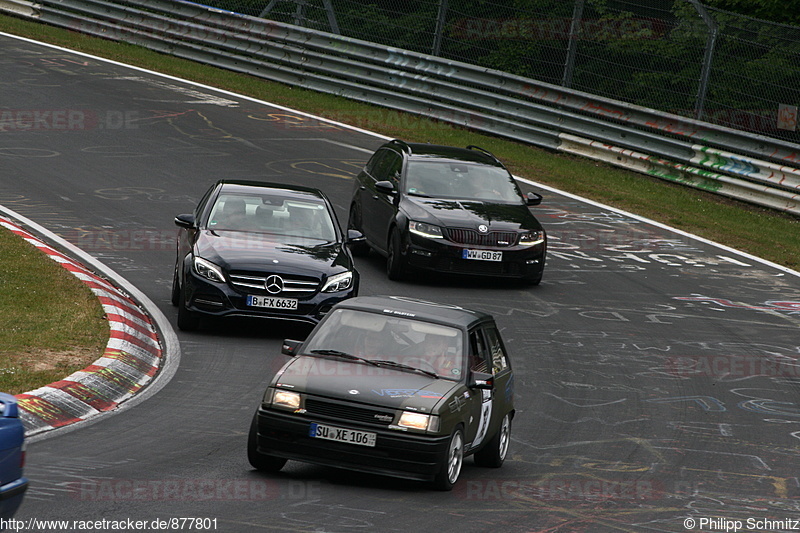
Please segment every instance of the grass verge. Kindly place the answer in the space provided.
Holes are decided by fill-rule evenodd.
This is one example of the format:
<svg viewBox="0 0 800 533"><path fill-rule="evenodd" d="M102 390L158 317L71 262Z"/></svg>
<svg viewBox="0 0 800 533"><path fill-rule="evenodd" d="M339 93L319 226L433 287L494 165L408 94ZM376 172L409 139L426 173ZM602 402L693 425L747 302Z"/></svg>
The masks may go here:
<svg viewBox="0 0 800 533"><path fill-rule="evenodd" d="M0 307L3 325L0 329L0 391L16 394L32 390L60 379L87 366L102 355L109 338L109 328L99 301L79 279L16 234L3 230L0 234Z"/></svg>

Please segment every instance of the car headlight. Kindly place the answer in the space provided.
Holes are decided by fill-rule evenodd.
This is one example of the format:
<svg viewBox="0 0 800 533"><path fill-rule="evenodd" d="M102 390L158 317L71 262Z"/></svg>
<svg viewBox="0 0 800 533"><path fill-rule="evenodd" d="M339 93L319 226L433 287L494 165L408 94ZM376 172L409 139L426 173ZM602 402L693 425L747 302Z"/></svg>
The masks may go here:
<svg viewBox="0 0 800 533"><path fill-rule="evenodd" d="M225 283L225 278L221 268L215 264L209 261L199 257L195 257L193 263L194 271L200 276L213 282Z"/></svg>
<svg viewBox="0 0 800 533"><path fill-rule="evenodd" d="M409 230L413 233L427 238L436 239L442 239L443 237L442 229L438 226L426 223L414 221L409 221Z"/></svg>
<svg viewBox="0 0 800 533"><path fill-rule="evenodd" d="M274 407L295 411L300 409L301 401L301 397L299 393L276 388L272 394L271 402L271 406Z"/></svg>
<svg viewBox="0 0 800 533"><path fill-rule="evenodd" d="M544 232L540 231L533 231L522 234L519 239L519 245L524 246L531 246L539 244L545 241Z"/></svg>
<svg viewBox="0 0 800 533"><path fill-rule="evenodd" d="M399 427L424 431L438 431L439 419L437 416L414 412L404 410L397 424Z"/></svg>
<svg viewBox="0 0 800 533"><path fill-rule="evenodd" d="M347 271L342 273L332 276L327 280L322 289L321 292L335 292L345 290L351 287L353 280L353 271Z"/></svg>

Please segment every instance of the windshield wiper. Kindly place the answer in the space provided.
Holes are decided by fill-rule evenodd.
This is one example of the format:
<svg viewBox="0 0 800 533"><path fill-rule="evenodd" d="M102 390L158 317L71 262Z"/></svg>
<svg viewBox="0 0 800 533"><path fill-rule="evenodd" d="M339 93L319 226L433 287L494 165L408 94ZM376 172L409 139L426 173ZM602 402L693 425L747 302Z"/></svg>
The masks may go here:
<svg viewBox="0 0 800 533"><path fill-rule="evenodd" d="M437 373L417 367L400 363L394 361L386 360L374 360L370 362L372 362L379 366L387 366L400 369L414 371L419 372L424 374L438 379L440 377Z"/></svg>
<svg viewBox="0 0 800 533"><path fill-rule="evenodd" d="M341 351L337 350L329 349L314 349L316 350L311 350L311 354L327 356L331 356L338 357L350 360L362 362L375 366L380 366L374 361L370 360Z"/></svg>
<svg viewBox="0 0 800 533"><path fill-rule="evenodd" d="M413 192L409 191L408 193L411 197L412 196L427 198L432 198L432 196L430 195L417 192Z"/></svg>
<svg viewBox="0 0 800 533"><path fill-rule="evenodd" d="M353 355L342 351L330 349L315 349L310 352L311 354L337 357L349 360L357 361L379 367L383 366L418 372L438 379L440 377L437 373L417 367L388 360L372 360Z"/></svg>

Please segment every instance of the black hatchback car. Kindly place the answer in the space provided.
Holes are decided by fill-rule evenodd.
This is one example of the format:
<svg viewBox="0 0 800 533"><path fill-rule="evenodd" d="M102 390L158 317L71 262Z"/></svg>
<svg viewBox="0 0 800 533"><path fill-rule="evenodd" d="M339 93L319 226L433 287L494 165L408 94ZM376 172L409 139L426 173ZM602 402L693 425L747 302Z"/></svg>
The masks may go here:
<svg viewBox="0 0 800 533"><path fill-rule="evenodd" d="M459 478L464 457L473 454L477 465L496 468L502 466L509 449L511 424L514 414L514 380L509 358L493 318L487 314L458 307L399 297L357 297L338 304L316 327L305 341L284 341L282 352L293 357L273 378L251 423L247 455L252 466L263 471L279 471L289 459L434 483L437 488L449 491Z"/></svg>
<svg viewBox="0 0 800 533"><path fill-rule="evenodd" d="M367 241L352 247L355 254L366 252L368 246L387 257L387 272L390 279L401 279L412 269L425 269L449 273L470 274L517 278L536 285L542 280L547 244L545 231L528 207L540 204L542 197L534 192L523 196L516 182L501 162L490 153L476 146L462 148L404 142L394 139L378 149L357 177L347 226L363 233Z"/></svg>
<svg viewBox="0 0 800 533"><path fill-rule="evenodd" d="M178 308L178 327L184 331L198 328L200 317L245 316L304 322L314 325L336 303L357 295L359 276L330 202L320 190L290 185L248 181L219 180L207 191L192 214L177 215L174 223L179 227L176 262L173 279L172 301ZM356 239L361 238L356 232L348 232Z"/></svg>

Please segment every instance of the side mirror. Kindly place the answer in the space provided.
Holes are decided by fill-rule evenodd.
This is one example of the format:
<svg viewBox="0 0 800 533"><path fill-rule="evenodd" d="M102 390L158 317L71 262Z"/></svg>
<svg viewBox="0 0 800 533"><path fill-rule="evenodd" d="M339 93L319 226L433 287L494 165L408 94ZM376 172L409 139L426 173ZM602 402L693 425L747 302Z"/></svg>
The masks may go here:
<svg viewBox="0 0 800 533"><path fill-rule="evenodd" d="M174 222L179 227L187 229L195 229L195 219L194 215L190 214L180 214L175 217Z"/></svg>
<svg viewBox="0 0 800 533"><path fill-rule="evenodd" d="M528 192L525 197L526 205L529 206L535 206L541 204L543 197L539 194L531 192Z"/></svg>
<svg viewBox="0 0 800 533"><path fill-rule="evenodd" d="M469 388L478 389L492 390L494 388L493 375L491 374L479 372L473 372L471 378L469 385Z"/></svg>
<svg viewBox="0 0 800 533"><path fill-rule="evenodd" d="M366 240L364 236L360 231L353 229L348 229L345 243L351 245L364 243Z"/></svg>
<svg viewBox="0 0 800 533"><path fill-rule="evenodd" d="M5 418L16 418L19 416L18 407L16 400L12 397L0 393L0 417Z"/></svg>
<svg viewBox="0 0 800 533"><path fill-rule="evenodd" d="M296 356L299 350L303 343L303 341L285 339L282 344L281 351L282 354L292 356L292 357Z"/></svg>
<svg viewBox="0 0 800 533"><path fill-rule="evenodd" d="M393 184L389 181L379 181L375 183L376 190L381 193L389 195L395 195L396 191Z"/></svg>

